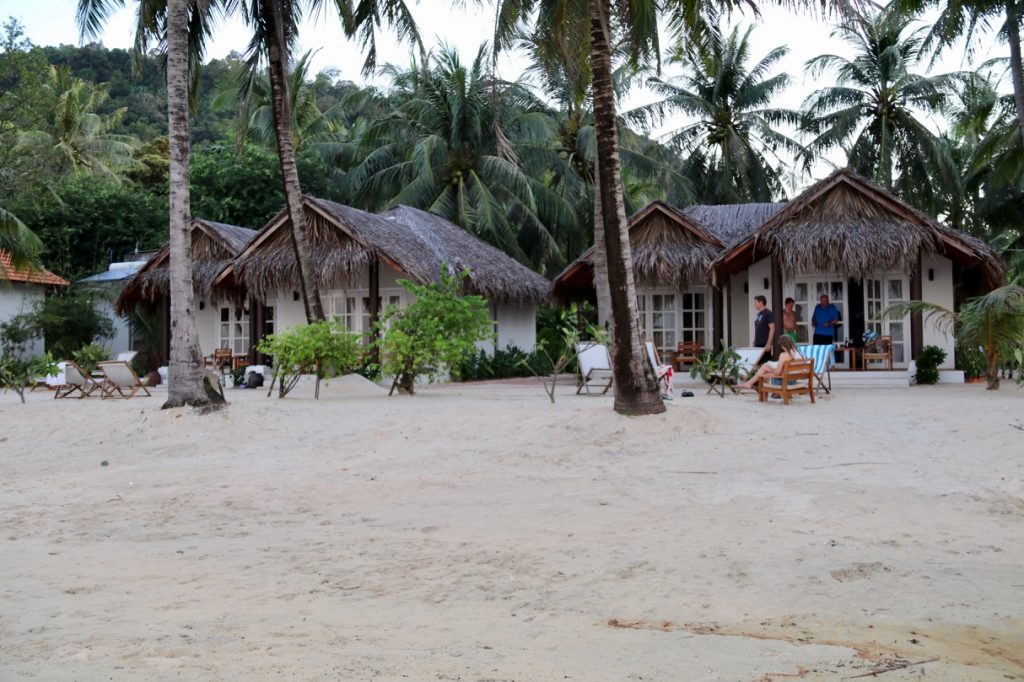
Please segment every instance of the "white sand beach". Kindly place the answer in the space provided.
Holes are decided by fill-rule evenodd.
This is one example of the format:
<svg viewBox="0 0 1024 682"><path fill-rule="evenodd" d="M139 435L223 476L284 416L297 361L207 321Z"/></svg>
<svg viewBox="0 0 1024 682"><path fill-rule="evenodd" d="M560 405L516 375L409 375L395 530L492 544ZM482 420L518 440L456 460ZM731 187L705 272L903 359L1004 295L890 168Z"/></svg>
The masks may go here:
<svg viewBox="0 0 1024 682"><path fill-rule="evenodd" d="M812 406L801 396L793 405L759 404L754 396L676 398L657 418L622 418L611 411L611 398L575 397L567 385L554 406L530 380L428 387L415 397L387 397L384 390L352 377L330 383L319 402L305 386L281 402L258 391L230 391L230 408L214 415L159 409L165 393L129 401L63 400L37 391L23 407L10 392L0 399L0 680L426 680L515 681L872 679L1024 680L1024 392L1010 382L994 393L979 385L840 391Z"/></svg>

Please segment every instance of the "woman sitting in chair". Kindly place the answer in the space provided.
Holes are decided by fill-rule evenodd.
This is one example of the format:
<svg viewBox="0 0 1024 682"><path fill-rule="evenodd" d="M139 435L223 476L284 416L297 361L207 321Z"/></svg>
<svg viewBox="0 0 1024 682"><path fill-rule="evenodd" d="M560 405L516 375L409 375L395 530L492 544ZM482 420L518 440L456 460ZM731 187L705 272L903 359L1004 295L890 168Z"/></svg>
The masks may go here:
<svg viewBox="0 0 1024 682"><path fill-rule="evenodd" d="M779 338L779 343L782 350L776 363L766 362L760 366L756 373L745 382L736 385L736 389L752 389L761 378L768 376L778 377L782 375L786 365L791 360L797 360L804 359L797 349L794 341L791 337L784 335Z"/></svg>

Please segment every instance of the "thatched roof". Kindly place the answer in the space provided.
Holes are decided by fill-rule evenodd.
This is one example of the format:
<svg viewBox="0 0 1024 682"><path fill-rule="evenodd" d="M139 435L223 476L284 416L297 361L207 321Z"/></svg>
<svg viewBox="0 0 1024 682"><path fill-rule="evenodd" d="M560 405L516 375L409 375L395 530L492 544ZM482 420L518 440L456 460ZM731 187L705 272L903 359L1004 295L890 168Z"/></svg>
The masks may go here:
<svg viewBox="0 0 1024 682"><path fill-rule="evenodd" d="M723 247L724 241L687 214L661 201L654 201L631 217L628 222L634 274L638 284L656 283L683 289L691 282L702 282L706 277L707 267ZM565 268L553 282L552 291L555 298L564 303L587 298L593 288L593 246Z"/></svg>
<svg viewBox="0 0 1024 682"><path fill-rule="evenodd" d="M748 203L746 204L716 205L693 205L681 209L682 213L696 222L709 232L715 235L727 248L747 238L762 225L786 207L787 203Z"/></svg>
<svg viewBox="0 0 1024 682"><path fill-rule="evenodd" d="M193 282L197 296L216 298L212 289L213 280L258 232L247 228L198 218L192 220L192 233ZM169 244L166 244L150 258L128 282L117 299L115 307L119 314L127 314L137 302L153 303L168 296L169 287Z"/></svg>
<svg viewBox="0 0 1024 682"><path fill-rule="evenodd" d="M968 268L981 267L986 285L995 286L1005 278L1005 271L997 256L981 241L941 224L848 169L841 169L806 190L747 237L723 252L711 265L711 281L717 285L765 256L777 258L784 275L806 272L835 272L858 278L880 271L914 272L920 253L940 253Z"/></svg>
<svg viewBox="0 0 1024 682"><path fill-rule="evenodd" d="M540 303L547 300L549 284L544 278L449 221L417 209L401 206L378 215L322 199L303 197L318 286L323 290L357 283L353 279L372 258L377 258L413 281L421 284L438 280L443 263L452 273L466 269L470 271L465 292L483 295L491 301ZM298 270L290 235L290 223L287 212L282 212L270 222L217 279L216 286L232 281L246 288L258 298L264 299L279 288L298 289Z"/></svg>

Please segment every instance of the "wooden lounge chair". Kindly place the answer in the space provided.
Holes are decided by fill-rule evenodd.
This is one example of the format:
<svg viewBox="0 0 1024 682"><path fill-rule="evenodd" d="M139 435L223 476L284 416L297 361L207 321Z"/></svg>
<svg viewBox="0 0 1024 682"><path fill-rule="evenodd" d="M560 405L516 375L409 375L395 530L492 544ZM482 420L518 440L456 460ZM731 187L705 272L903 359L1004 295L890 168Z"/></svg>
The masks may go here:
<svg viewBox="0 0 1024 682"><path fill-rule="evenodd" d="M152 396L147 388L143 385L130 365L123 361L107 361L97 364L104 377L101 390L103 399L120 397L126 399L131 398L140 391L144 392L146 396Z"/></svg>
<svg viewBox="0 0 1024 682"><path fill-rule="evenodd" d="M73 361L65 361L63 383L57 386L54 396L56 400L71 397L84 398L89 397L95 392L101 389L101 383L94 379Z"/></svg>
<svg viewBox="0 0 1024 682"><path fill-rule="evenodd" d="M575 344L577 355L578 380L577 396L585 389L587 394L591 393L591 383L595 383L597 387L604 385L601 395L605 395L612 386L613 378L609 354L606 346L592 342L584 342Z"/></svg>
<svg viewBox="0 0 1024 682"><path fill-rule="evenodd" d="M792 360L785 363L780 375L762 377L758 384L758 395L760 403L766 401L769 394L776 394L782 397L784 404L788 405L792 395L807 393L812 403L816 403L814 387L814 361L809 359L802 360Z"/></svg>
<svg viewBox="0 0 1024 682"><path fill-rule="evenodd" d="M831 390L831 381L830 370L834 362L835 344L817 345L806 344L797 346L797 350L803 357L814 361L814 371L817 382L817 390L830 394Z"/></svg>
<svg viewBox="0 0 1024 682"><path fill-rule="evenodd" d="M645 345L648 358L663 394L671 396L672 390L672 379L673 369L672 365L667 365L661 364L658 354L653 342L647 341Z"/></svg>

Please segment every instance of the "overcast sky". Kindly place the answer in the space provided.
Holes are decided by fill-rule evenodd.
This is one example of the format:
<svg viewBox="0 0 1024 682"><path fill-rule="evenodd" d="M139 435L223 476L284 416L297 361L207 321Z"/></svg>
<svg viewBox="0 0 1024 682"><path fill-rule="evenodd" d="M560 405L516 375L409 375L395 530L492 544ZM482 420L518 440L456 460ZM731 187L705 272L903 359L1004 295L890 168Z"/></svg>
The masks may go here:
<svg viewBox="0 0 1024 682"><path fill-rule="evenodd" d="M779 66L792 77L792 85L774 105L798 109L805 96L831 79L827 74L816 80L804 75L803 64L810 58L827 52L850 56L850 51L842 42L830 36L831 28L828 23L809 14L794 14L768 6L752 35L752 59L759 59L776 46L787 45L791 53ZM477 9L472 1L462 3L465 7L454 10L449 0L424 0L413 6L415 17L428 48L444 42L459 49L465 62L470 62L482 42L488 40L493 30L493 7ZM14 15L24 26L27 37L36 45L80 44L75 22L76 0L0 0L0 20ZM300 33L301 50L318 49L313 61L314 70L333 69L344 79L365 82L359 74L364 59L356 43L343 37L337 17L326 15L318 17L308 17ZM232 51L245 52L249 34L239 17L220 22L216 37L208 51L209 58L222 58ZM964 61L962 50L948 50L934 69L934 73L970 68L991 58L1008 55L1008 46L989 36L971 64ZM100 41L108 47L131 48L134 28L134 0L129 0L128 7L111 18ZM409 64L409 49L386 33L378 39L379 63ZM518 77L526 66L523 59L508 54L498 63L501 76L510 80ZM636 92L623 104L625 108L650 100L648 93ZM747 24L754 21L752 16L738 15L733 22ZM666 78L679 72L679 66L666 69ZM937 129L939 121L932 121L930 126Z"/></svg>

